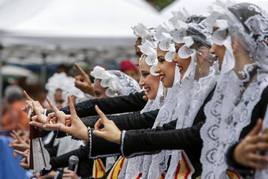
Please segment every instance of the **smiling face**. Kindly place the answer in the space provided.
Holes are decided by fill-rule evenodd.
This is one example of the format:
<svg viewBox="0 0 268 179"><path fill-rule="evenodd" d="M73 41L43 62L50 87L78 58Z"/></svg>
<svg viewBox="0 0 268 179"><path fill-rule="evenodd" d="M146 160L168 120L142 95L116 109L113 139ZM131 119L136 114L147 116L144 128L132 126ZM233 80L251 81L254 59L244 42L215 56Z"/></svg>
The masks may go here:
<svg viewBox="0 0 268 179"><path fill-rule="evenodd" d="M210 49L210 53L216 56L214 57L219 61L219 65L221 66L223 61L226 49L225 46L221 45L213 44Z"/></svg>
<svg viewBox="0 0 268 179"><path fill-rule="evenodd" d="M173 62L168 62L165 60L165 56L166 52L159 49L158 48L157 53L158 63L156 71L159 75L160 79L162 82L164 86L164 87L168 88L172 87L174 79L175 73L175 67L177 65Z"/></svg>
<svg viewBox="0 0 268 179"><path fill-rule="evenodd" d="M139 69L141 76L139 82L140 86L143 87L145 94L146 95L148 99L152 100L156 98L157 93L160 81L159 76L154 76L150 74L150 66L147 64L146 63L144 59L141 59L139 62Z"/></svg>
<svg viewBox="0 0 268 179"><path fill-rule="evenodd" d="M173 61L178 67L180 71L181 76L182 78L187 69L191 61L190 62L191 58L192 57L190 57L186 59L180 58L178 54L179 53L176 53L174 58ZM178 50L185 44L176 44L176 52L178 52Z"/></svg>
<svg viewBox="0 0 268 179"><path fill-rule="evenodd" d="M183 77L191 61L191 57L190 57L186 59L180 58L178 54L176 53L175 57L173 61L175 62L178 67L180 71L181 77Z"/></svg>

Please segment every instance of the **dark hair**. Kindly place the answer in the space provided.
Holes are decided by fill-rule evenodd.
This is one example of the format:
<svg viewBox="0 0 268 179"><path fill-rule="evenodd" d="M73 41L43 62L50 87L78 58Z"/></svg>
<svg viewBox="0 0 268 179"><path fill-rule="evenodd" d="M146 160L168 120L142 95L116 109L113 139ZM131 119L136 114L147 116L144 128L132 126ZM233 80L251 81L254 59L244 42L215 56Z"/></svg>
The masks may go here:
<svg viewBox="0 0 268 179"><path fill-rule="evenodd" d="M194 41L194 48L200 48L202 46L210 47L211 45L209 41L208 41L206 36L201 32L193 27L189 27L186 31L186 33L187 35L192 37Z"/></svg>
<svg viewBox="0 0 268 179"><path fill-rule="evenodd" d="M262 11L261 8L254 4L248 3L239 3L232 6L228 7L228 10L232 12L237 19L242 24L245 29L247 33L250 33L250 29L246 26L245 22L251 17L255 15L261 14ZM250 8L251 7L253 8Z"/></svg>
<svg viewBox="0 0 268 179"><path fill-rule="evenodd" d="M139 47L137 46L141 45L142 41L142 38L141 37L137 37L135 44L135 48L136 54L137 57L141 57L142 56L142 52L141 52Z"/></svg>
<svg viewBox="0 0 268 179"><path fill-rule="evenodd" d="M205 16L201 16L193 15L189 17L188 17L185 22L188 23L196 23L198 24L207 18Z"/></svg>
<svg viewBox="0 0 268 179"><path fill-rule="evenodd" d="M59 64L56 71L59 73L61 72L65 72L67 75L70 69L70 66L65 64Z"/></svg>
<svg viewBox="0 0 268 179"><path fill-rule="evenodd" d="M15 93L7 97L7 102L11 104L12 103L17 102L15 101L19 101L23 99L23 96L20 94Z"/></svg>

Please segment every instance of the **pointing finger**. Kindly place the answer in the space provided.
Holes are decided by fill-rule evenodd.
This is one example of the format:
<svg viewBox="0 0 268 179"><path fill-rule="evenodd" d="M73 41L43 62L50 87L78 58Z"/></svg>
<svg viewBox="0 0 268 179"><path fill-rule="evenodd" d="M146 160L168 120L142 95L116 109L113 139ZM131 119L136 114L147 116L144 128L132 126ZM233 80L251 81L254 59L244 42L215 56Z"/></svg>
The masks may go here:
<svg viewBox="0 0 268 179"><path fill-rule="evenodd" d="M28 94L25 90L23 92L25 97L29 100L34 101Z"/></svg>
<svg viewBox="0 0 268 179"><path fill-rule="evenodd" d="M68 98L69 107L72 118L77 117L77 115L73 101L72 97L70 95Z"/></svg>
<svg viewBox="0 0 268 179"><path fill-rule="evenodd" d="M86 72L77 64L75 63L74 65L78 70L81 75L86 76L87 76Z"/></svg>
<svg viewBox="0 0 268 179"><path fill-rule="evenodd" d="M107 120L106 115L101 111L97 105L95 105L95 109L97 113L100 117L101 118L105 120Z"/></svg>
<svg viewBox="0 0 268 179"><path fill-rule="evenodd" d="M51 103L51 102L48 98L47 101L50 107L56 112L58 112L59 111L57 107Z"/></svg>

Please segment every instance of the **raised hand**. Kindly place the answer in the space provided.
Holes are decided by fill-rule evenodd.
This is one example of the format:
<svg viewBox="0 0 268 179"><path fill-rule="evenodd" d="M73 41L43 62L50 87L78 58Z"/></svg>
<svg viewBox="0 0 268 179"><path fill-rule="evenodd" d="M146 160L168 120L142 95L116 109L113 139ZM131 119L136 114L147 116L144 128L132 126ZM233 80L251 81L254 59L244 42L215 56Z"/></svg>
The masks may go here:
<svg viewBox="0 0 268 179"><path fill-rule="evenodd" d="M93 132L95 135L105 139L111 142L113 142L119 144L120 144L121 132L114 123L113 121L109 120L103 112L99 109L97 105L96 104L95 109L99 116L100 117L97 122L96 122L94 127L95 129Z"/></svg>
<svg viewBox="0 0 268 179"><path fill-rule="evenodd" d="M14 152L22 156L23 158L20 163L20 166L24 168L25 169L29 169L30 165L30 151L28 148L26 151L22 152L23 151L14 150Z"/></svg>
<svg viewBox="0 0 268 179"><path fill-rule="evenodd" d="M24 139L20 136L19 135L16 131L12 131L11 134L10 134L13 139L13 141L8 145L11 147L15 149L16 150L20 151L24 151L30 148L30 146L27 140L28 139Z"/></svg>
<svg viewBox="0 0 268 179"><path fill-rule="evenodd" d="M40 101L36 101L29 96L26 91L24 91L24 95L26 98L27 99L26 102L27 105L25 109L26 110L30 108L33 109L33 103L35 104L36 110L40 111L40 113L44 113L45 110L39 102Z"/></svg>
<svg viewBox="0 0 268 179"><path fill-rule="evenodd" d="M63 179L79 179L78 175L73 171L69 170L65 170L63 175Z"/></svg>
<svg viewBox="0 0 268 179"><path fill-rule="evenodd" d="M48 117L44 114L40 112L40 111L34 102L32 102L33 111L34 111L36 115L31 118L32 120L29 124L36 127L44 129L44 123L45 125L48 121Z"/></svg>
<svg viewBox="0 0 268 179"><path fill-rule="evenodd" d="M75 86L80 89L80 90L93 96L95 95L94 92L94 90L90 79L88 74L77 64L75 64L76 69L79 71L79 75L75 76Z"/></svg>
<svg viewBox="0 0 268 179"><path fill-rule="evenodd" d="M84 124L80 119L77 114L75 108L72 98L72 97L69 96L68 98L68 102L70 110L71 115L66 115L65 118L66 116L65 120L69 121L69 125L65 125L64 123L60 123L52 124L53 123L46 124L45 123L44 128L51 130L59 130L63 132L67 133L79 139L83 140L88 141L88 133L87 128Z"/></svg>
<svg viewBox="0 0 268 179"><path fill-rule="evenodd" d="M234 151L234 157L235 161L242 165L256 169L262 169L267 167L268 161L268 157L264 155L263 155L265 151L268 151L268 134L266 133L261 134L262 128L262 121L263 120L259 119L256 124L255 126L251 131L236 147Z"/></svg>
<svg viewBox="0 0 268 179"><path fill-rule="evenodd" d="M53 110L54 112L49 114L48 117L48 123L61 123L65 125L66 123L65 119L68 118L68 114L67 116L64 112L61 111L47 99L47 101L49 105Z"/></svg>

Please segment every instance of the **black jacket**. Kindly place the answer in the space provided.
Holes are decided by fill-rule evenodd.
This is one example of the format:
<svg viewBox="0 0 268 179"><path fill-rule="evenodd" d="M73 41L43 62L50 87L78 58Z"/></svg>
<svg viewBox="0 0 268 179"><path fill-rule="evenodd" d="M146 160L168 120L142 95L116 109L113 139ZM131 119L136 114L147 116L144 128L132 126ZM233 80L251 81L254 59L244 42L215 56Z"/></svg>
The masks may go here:
<svg viewBox="0 0 268 179"><path fill-rule="evenodd" d="M127 96L122 96L110 98L98 99L94 99L79 103L75 106L77 111L78 116L80 116L84 124L93 128L95 123L99 117L93 115L97 115L95 109L95 105L98 105L103 112L107 114L111 114L128 112L137 111L136 114L139 114L141 109L145 106L146 102L143 98L145 92L140 92L138 93L134 93ZM79 161L78 174L83 177L91 176L92 162L87 156L88 152L87 146L83 146L78 149L62 155L58 157L52 157L50 163L53 169L64 167L68 166L68 160L71 155L77 155L80 159ZM126 114L118 116L114 116L108 115L111 120L115 119L124 119L124 121L127 117L131 117L127 121L132 120L132 118L136 116L135 113L131 114L126 115ZM62 132L57 132L57 137L63 137L67 135ZM60 109L64 112L68 114L70 112L68 107ZM48 133L44 132L44 135Z"/></svg>
<svg viewBox="0 0 268 179"><path fill-rule="evenodd" d="M196 171L193 177L198 176L201 172L201 167L200 158L202 146L202 140L200 136L200 130L205 120L204 107L211 98L214 90L212 90L201 107L195 119L192 127L183 129L176 129L176 121L172 121L162 126L154 129L129 130L124 132L123 138L121 141L121 145L109 142L96 136L92 132L88 133L91 139L89 143L89 156L92 158L96 158L121 154L128 157L131 157L139 155L158 153L162 150L182 149L186 152L194 167ZM123 124L127 126L120 126L124 121L118 121L118 125L122 128L126 129L129 128L128 124ZM135 125L139 126L139 123L143 121L137 120ZM153 122L150 127L148 126L147 128L152 128Z"/></svg>
<svg viewBox="0 0 268 179"><path fill-rule="evenodd" d="M136 129L149 128L153 125L155 119L158 113L158 109L154 111L148 112L141 114L139 113L141 112L136 112L118 115L112 115L108 116L109 119L114 121L117 126L122 130ZM89 145L85 145L87 146L81 146L80 148L62 155L60 156L51 158L50 163L52 167L52 169L62 168L63 167L67 167L68 165L68 160L71 155L75 155L78 156L79 160L78 170L77 172L79 176L86 177L91 176L92 172L91 170L93 164L92 160L88 157ZM94 128L94 123L98 120L99 116L88 116L90 117L81 118L81 119L85 125ZM104 147L100 147L99 150L101 151L105 149ZM57 135L63 136L64 134L65 133L60 133ZM101 139L102 141L106 142L105 140ZM115 143L109 143L112 145ZM141 122L136 122L139 120Z"/></svg>
<svg viewBox="0 0 268 179"><path fill-rule="evenodd" d="M109 98L97 99L93 99L82 102L75 105L76 110L79 117L84 117L88 116L97 115L96 111L95 110L95 105L99 105L97 106L106 114L111 114L128 112L139 111L145 106L146 102L147 101L143 99L144 93L145 92L139 92L135 93L132 93L127 96L121 96ZM64 113L69 114L70 112L68 107L66 107L61 109Z"/></svg>
<svg viewBox="0 0 268 179"><path fill-rule="evenodd" d="M95 110L95 105L98 105L101 110L106 114L112 114L130 112L139 111L143 109L143 108L146 104L146 100L143 99L144 93L145 92L135 92L137 93L132 93L127 96L121 96L109 98L97 99L93 99L82 102L75 105L76 111L78 116L79 116L86 126L90 126L90 125L94 126L95 125L91 123L95 123L98 118L97 114ZM70 113L69 108L70 107L65 107L60 110L64 112L64 113L68 114ZM61 132L57 132L57 137L63 137L67 135ZM42 136L44 136L48 134L50 132L46 131L42 131ZM47 114L52 112L53 111L48 109Z"/></svg>

